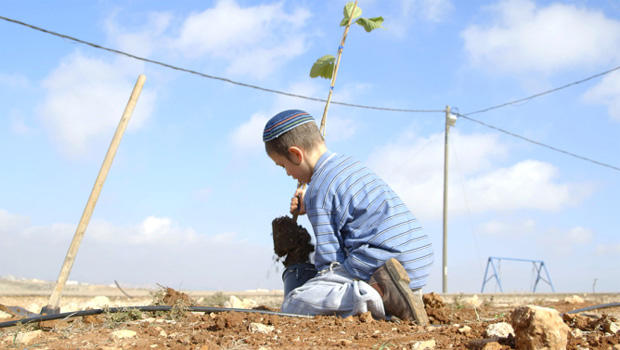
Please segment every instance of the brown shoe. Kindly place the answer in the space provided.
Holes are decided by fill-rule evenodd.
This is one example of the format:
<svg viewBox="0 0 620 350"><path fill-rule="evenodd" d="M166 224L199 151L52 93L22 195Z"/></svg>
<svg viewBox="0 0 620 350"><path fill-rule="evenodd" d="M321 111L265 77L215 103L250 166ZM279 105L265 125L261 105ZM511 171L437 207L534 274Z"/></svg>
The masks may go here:
<svg viewBox="0 0 620 350"><path fill-rule="evenodd" d="M390 258L380 267L373 273L368 283L379 292L382 298L386 314L392 315L404 320L413 320L419 325L425 326L429 324L428 317L425 310L421 295L412 291L409 286L410 279L404 267L394 258Z"/></svg>

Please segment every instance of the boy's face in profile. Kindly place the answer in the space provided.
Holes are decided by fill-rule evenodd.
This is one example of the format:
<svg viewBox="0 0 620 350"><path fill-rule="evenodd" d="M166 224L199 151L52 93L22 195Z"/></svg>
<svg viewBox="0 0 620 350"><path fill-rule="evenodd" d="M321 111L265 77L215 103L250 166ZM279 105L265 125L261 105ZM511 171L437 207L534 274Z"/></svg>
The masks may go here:
<svg viewBox="0 0 620 350"><path fill-rule="evenodd" d="M297 180L303 183L309 183L312 175L312 171L303 166L302 160L296 153L291 153L290 157L285 157L279 154L269 154L269 156L274 162L277 165L284 168L287 174Z"/></svg>

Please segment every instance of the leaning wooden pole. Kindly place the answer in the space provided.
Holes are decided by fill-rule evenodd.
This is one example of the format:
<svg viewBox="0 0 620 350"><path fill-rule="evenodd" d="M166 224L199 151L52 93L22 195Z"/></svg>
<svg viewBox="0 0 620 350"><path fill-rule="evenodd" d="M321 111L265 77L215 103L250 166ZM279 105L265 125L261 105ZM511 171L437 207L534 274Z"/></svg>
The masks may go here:
<svg viewBox="0 0 620 350"><path fill-rule="evenodd" d="M70 273L82 239L86 230L102 188L122 138L132 114L143 86L146 79L145 75L140 75L138 78L117 128L107 152L100 170L86 205L67 253L54 289L50 297L48 304L42 309L41 314L54 314L60 312L59 303L62 291Z"/></svg>
<svg viewBox="0 0 620 350"><path fill-rule="evenodd" d="M348 32L352 22L357 5L358 1L356 0L353 6L349 20L345 28L341 42L339 47L334 69L331 80L330 87L326 103L322 117L320 125L320 131L321 135L325 138L325 128L327 112L332 98L334 88L338 70L343 50Z"/></svg>

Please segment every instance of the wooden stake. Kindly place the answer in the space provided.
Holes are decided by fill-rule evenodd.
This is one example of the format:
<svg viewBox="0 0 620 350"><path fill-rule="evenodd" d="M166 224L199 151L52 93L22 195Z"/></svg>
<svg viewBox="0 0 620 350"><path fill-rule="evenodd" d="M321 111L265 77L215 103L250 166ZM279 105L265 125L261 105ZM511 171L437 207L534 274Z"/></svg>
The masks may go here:
<svg viewBox="0 0 620 350"><path fill-rule="evenodd" d="M327 113L331 100L339 66L343 49L345 44L346 38L351 24L354 16L355 10L357 7L358 0L356 0L352 9L350 18L348 23L346 27L340 44L336 61L331 81L330 88L327 100L322 117L320 127L320 132L324 139L325 137L325 131L326 117Z"/></svg>
<svg viewBox="0 0 620 350"><path fill-rule="evenodd" d="M48 305L44 307L41 313L46 314L59 313L59 303L62 291L70 273L72 267L82 239L84 235L93 212L100 193L123 135L130 119L140 94L146 78L145 75L140 75L138 78L117 128L107 152L100 170L81 218L59 274L57 282L49 300Z"/></svg>

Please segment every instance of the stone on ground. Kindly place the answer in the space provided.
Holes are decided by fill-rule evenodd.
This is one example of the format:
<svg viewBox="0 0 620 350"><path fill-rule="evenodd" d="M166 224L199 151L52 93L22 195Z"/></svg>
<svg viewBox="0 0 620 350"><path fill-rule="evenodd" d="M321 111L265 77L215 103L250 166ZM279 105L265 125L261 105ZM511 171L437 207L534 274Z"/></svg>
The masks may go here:
<svg viewBox="0 0 620 350"><path fill-rule="evenodd" d="M246 299L248 298L241 299L233 295L228 300L224 302L224 307L231 308L250 309L255 307L258 305L257 302L251 299Z"/></svg>
<svg viewBox="0 0 620 350"><path fill-rule="evenodd" d="M503 338L507 338L510 334L515 335L513 327L509 323L505 322L498 322L500 323L491 324L487 326L486 331L486 336L490 338L493 337Z"/></svg>
<svg viewBox="0 0 620 350"><path fill-rule="evenodd" d="M414 342L411 347L411 350L430 350L434 349L436 345L436 341L433 339L430 340Z"/></svg>
<svg viewBox="0 0 620 350"><path fill-rule="evenodd" d="M17 334L17 335L14 340L15 344L21 344L26 345L31 343L31 342L42 334L42 330L34 330L36 331L31 331Z"/></svg>
<svg viewBox="0 0 620 350"><path fill-rule="evenodd" d="M581 297L577 295L573 295L571 296L566 297L562 300L566 303L571 304L577 304L585 302L583 301L585 300Z"/></svg>
<svg viewBox="0 0 620 350"><path fill-rule="evenodd" d="M112 336L117 338L120 339L130 338L135 337L137 333L136 332L132 330L122 329L123 330L119 330L112 332Z"/></svg>
<svg viewBox="0 0 620 350"><path fill-rule="evenodd" d="M276 327L272 326L254 322L250 324L249 328L250 332L255 333L259 333L268 334L272 332L275 328Z"/></svg>
<svg viewBox="0 0 620 350"><path fill-rule="evenodd" d="M516 308L511 314L511 322L515 332L515 344L517 349L530 350L540 350L544 349L551 350L555 350L566 349L568 338L569 327L564 323L557 310L550 308L529 305Z"/></svg>

